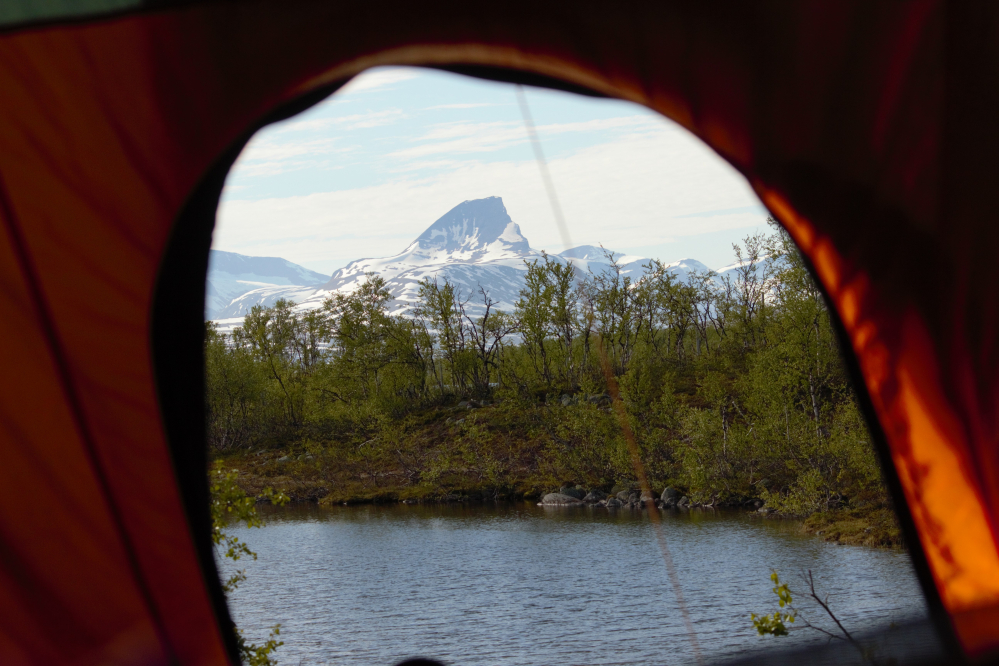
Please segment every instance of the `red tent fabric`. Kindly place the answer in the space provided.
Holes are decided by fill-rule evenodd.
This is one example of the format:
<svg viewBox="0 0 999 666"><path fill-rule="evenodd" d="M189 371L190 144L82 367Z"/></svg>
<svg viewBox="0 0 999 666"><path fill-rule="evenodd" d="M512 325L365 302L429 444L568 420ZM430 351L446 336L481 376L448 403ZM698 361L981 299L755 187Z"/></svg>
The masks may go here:
<svg viewBox="0 0 999 666"><path fill-rule="evenodd" d="M0 366L7 370L0 397L0 660L11 664L167 663L220 664L232 659L232 636L208 541L201 398L201 304L213 216L225 171L249 135L268 119L304 107L367 67L389 64L436 66L504 79L583 89L644 104L688 128L741 171L803 249L831 301L881 431L885 464L931 605L964 654L977 657L999 650L999 352L997 348L999 273L992 265L998 226L999 68L997 5L939 1L887 2L812 1L717 4L630 0L614 3L515 0L505 3L286 0L103 3L91 0L72 16L30 11L0 19Z"/></svg>

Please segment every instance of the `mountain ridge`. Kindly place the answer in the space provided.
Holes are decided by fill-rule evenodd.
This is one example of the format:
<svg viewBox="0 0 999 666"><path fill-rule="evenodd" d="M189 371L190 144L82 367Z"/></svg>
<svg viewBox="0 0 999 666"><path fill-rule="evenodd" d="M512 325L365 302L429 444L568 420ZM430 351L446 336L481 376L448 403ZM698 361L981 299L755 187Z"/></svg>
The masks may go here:
<svg viewBox="0 0 999 666"><path fill-rule="evenodd" d="M392 297L388 308L392 314L405 315L419 299L419 282L424 279L446 279L457 286L465 297L470 297L469 308L471 313L477 313L476 300L481 301L480 287L485 288L498 309L512 310L524 285L525 261L542 260L543 252L532 248L518 225L509 215L500 197L494 196L481 199L463 201L432 223L401 252L387 257L358 259L337 270L322 285L265 285L239 294L226 306L214 312L216 320L229 320L228 325L235 325L255 305L271 306L280 298L292 299L302 310L315 309L333 292L351 292L360 285L368 273L375 273L383 278ZM582 245L548 256L555 261L570 262L580 273L609 271L611 267L603 247ZM635 280L645 273L642 266L651 260L646 257L613 253L623 275ZM687 258L666 265L682 281L692 272L708 272L709 268L698 260Z"/></svg>
<svg viewBox="0 0 999 666"><path fill-rule="evenodd" d="M206 283L206 296L205 309L206 319L213 319L235 299L247 293L263 288L278 286L319 286L328 280L328 276L306 268L279 257L257 257L213 249L209 253L209 267Z"/></svg>

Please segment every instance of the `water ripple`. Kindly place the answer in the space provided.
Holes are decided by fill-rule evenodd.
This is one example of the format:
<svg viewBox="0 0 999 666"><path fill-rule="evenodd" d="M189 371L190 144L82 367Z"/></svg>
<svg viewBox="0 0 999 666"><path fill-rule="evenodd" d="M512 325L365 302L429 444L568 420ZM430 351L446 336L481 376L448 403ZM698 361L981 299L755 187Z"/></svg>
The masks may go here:
<svg viewBox="0 0 999 666"><path fill-rule="evenodd" d="M524 504L491 506L288 507L269 511L264 529L232 528L259 553L259 560L239 563L249 578L230 598L234 617L251 641L265 638L268 626L281 622L284 643L277 654L283 664L389 665L414 654L436 658L450 664L526 665L549 664L692 664L690 645L648 518L638 512L571 508L555 510ZM759 520L736 513L690 512L664 515L664 526L702 649L712 659L773 649L775 640L757 637L748 614L774 610L768 577L772 568L794 583L800 572L810 568L848 628L870 628L872 620L885 624L925 616L925 603L906 554L825 543L802 534L795 523ZM782 647L801 646L820 637L801 631L778 643Z"/></svg>

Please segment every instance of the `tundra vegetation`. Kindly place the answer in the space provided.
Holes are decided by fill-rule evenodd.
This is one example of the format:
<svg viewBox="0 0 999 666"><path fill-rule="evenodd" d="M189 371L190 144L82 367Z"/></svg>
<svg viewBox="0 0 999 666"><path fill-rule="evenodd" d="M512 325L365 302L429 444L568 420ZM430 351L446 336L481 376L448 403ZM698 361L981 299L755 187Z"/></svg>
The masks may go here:
<svg viewBox="0 0 999 666"><path fill-rule="evenodd" d="M512 312L498 311L485 286L470 294L447 282L425 281L408 316L391 316L385 281L372 274L356 292L332 295L321 309L301 312L289 301L251 309L242 327L225 336L208 322L206 336L208 439L219 466L239 470L238 483L251 496L272 485L294 498L331 502L536 497L569 484L606 491L637 476L618 415L609 403L609 376L616 382L647 478L654 488L679 488L693 506L741 506L808 518L814 530L847 542L897 545L898 533L871 441L841 359L826 304L789 237L775 226L773 233L750 236L734 248L738 269L726 279L696 273L682 281L655 259L638 281L622 275L612 256L612 271L592 275L545 256L526 265L526 284Z"/></svg>
<svg viewBox="0 0 999 666"><path fill-rule="evenodd" d="M257 498L246 494L236 483L237 472L216 469L210 477L212 539L218 555L235 563L245 558L256 560L258 555L243 541L225 530L232 523L243 523L248 528L261 527L263 523L256 509ZM278 663L273 653L284 643L279 640L280 624L272 626L266 641L258 645L247 640L238 627L234 627L241 662L247 666L274 666ZM228 595L246 580L245 570L236 570L222 582L223 591ZM260 496L277 505L285 504L290 499L282 493L266 487Z"/></svg>

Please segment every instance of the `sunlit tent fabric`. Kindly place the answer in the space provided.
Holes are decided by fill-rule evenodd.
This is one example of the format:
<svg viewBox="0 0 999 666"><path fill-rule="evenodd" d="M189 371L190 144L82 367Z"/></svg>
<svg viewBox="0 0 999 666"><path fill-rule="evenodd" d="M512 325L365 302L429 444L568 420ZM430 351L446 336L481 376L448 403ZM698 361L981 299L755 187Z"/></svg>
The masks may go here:
<svg viewBox="0 0 999 666"><path fill-rule="evenodd" d="M391 64L421 65L618 97L648 106L688 128L742 172L803 250L831 301L877 420L889 477L931 605L957 649L975 658L999 649L999 271L995 267L999 226L999 4L954 2L691 2L509 0L504 3L281 0L182 2L12 0L0 8L0 414L0 662L12 664L221 664L233 659L233 638L208 539L200 359L204 284L214 209L227 168L253 130L274 117L304 108L368 67Z"/></svg>

